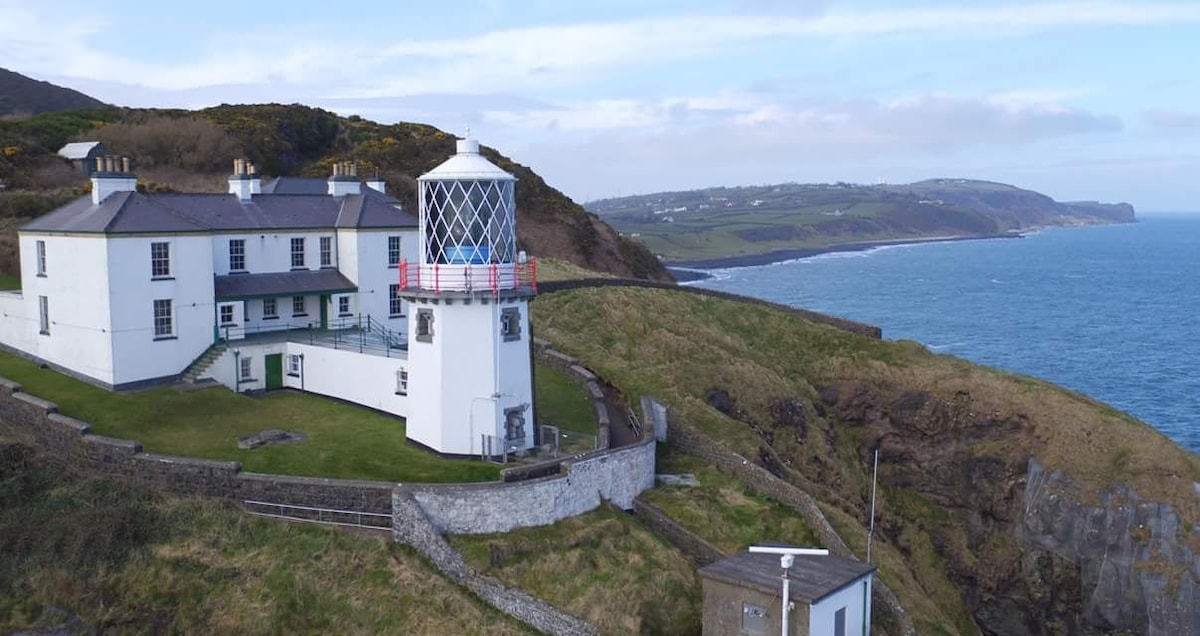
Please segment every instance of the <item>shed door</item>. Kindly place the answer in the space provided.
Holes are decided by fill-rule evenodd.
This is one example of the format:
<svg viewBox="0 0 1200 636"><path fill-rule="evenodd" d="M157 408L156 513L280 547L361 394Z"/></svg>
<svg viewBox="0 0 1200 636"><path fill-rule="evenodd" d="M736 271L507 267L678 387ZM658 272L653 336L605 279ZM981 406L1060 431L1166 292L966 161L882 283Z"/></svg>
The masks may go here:
<svg viewBox="0 0 1200 636"><path fill-rule="evenodd" d="M282 360L282 354L270 354L265 357L266 385L266 390L280 389L283 388Z"/></svg>

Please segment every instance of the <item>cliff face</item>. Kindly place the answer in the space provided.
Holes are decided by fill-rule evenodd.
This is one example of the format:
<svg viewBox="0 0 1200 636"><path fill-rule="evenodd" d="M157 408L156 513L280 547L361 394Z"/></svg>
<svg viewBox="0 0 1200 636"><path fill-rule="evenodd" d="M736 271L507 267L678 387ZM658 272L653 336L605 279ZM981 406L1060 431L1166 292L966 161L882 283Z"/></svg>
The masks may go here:
<svg viewBox="0 0 1200 636"><path fill-rule="evenodd" d="M984 634L1098 634L1116 631L1168 635L1200 634L1200 563L1194 550L1200 538L1171 503L1144 497L1130 484L1118 481L1097 489L1082 486L1062 470L1047 470L1036 457L1040 443L1037 425L1022 413L987 412L964 391L949 396L897 388L883 392L857 383L827 387L822 393L835 419L860 428L859 452L866 457L876 444L881 450L881 485L923 498L950 515L938 521L913 508L896 510L904 521L883 523L883 531L900 544L907 525L916 524L928 531L948 577L961 591L976 625ZM1200 499L1188 492L1193 509Z"/></svg>

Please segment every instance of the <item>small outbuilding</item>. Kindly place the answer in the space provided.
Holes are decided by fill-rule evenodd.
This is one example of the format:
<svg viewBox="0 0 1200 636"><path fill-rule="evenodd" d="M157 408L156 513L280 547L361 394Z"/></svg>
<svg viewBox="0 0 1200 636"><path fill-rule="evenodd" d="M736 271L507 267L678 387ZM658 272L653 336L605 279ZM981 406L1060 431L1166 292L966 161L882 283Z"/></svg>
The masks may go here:
<svg viewBox="0 0 1200 636"><path fill-rule="evenodd" d="M111 154L103 144L97 141L68 143L59 150L57 154L71 162L73 166L84 174L90 175L96 172L96 158Z"/></svg>
<svg viewBox="0 0 1200 636"><path fill-rule="evenodd" d="M856 560L834 556L796 556L789 572L789 594L791 603L788 636L868 636L871 632L871 590L874 567ZM775 555L744 552L711 564L699 570L703 586L703 636L773 636L781 633L783 604L780 558Z"/></svg>

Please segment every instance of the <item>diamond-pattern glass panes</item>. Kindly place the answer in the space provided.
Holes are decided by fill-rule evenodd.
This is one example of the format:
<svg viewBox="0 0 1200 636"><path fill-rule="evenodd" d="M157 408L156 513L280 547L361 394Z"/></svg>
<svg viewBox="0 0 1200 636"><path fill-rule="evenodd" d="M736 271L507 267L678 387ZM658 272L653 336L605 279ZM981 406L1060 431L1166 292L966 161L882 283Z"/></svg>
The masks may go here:
<svg viewBox="0 0 1200 636"><path fill-rule="evenodd" d="M510 180L432 180L421 182L421 209L425 243L425 262L431 264L467 265L514 262L515 254L515 219L514 182Z"/></svg>

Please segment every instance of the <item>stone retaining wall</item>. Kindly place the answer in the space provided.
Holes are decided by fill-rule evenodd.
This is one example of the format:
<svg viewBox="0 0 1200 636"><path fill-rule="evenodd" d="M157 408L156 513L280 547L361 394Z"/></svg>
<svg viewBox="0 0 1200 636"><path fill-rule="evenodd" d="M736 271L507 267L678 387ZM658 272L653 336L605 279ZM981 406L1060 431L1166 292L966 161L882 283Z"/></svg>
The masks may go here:
<svg viewBox="0 0 1200 636"><path fill-rule="evenodd" d="M665 539L684 554L697 568L705 566L729 556L712 544L689 531L656 506L638 497L634 504L634 513L646 526Z"/></svg>
<svg viewBox="0 0 1200 636"><path fill-rule="evenodd" d="M592 278L571 280L541 282L538 286L538 293L543 294L576 289L603 287L629 287L662 289L766 306L798 316L812 322L828 325L849 332L876 339L882 338L882 332L879 327L842 318L750 297L698 287L684 286L673 283L635 279L611 278Z"/></svg>
<svg viewBox="0 0 1200 636"><path fill-rule="evenodd" d="M610 447L611 429L612 424L606 404L605 395L598 378L593 372L582 365L578 359L558 351L553 348L550 342L542 339L534 338L534 354L544 362L562 371L586 393L591 400L597 419L597 439L596 448L601 451Z"/></svg>
<svg viewBox="0 0 1200 636"><path fill-rule="evenodd" d="M118 439L92 434L90 424L59 413L57 405L22 391L19 384L0 377L0 431L16 439L33 443L63 458L71 469L81 473L114 476L173 494L213 497L234 501L255 500L390 515L392 483L257 474L243 471L240 462L211 460L146 453L138 441Z"/></svg>

